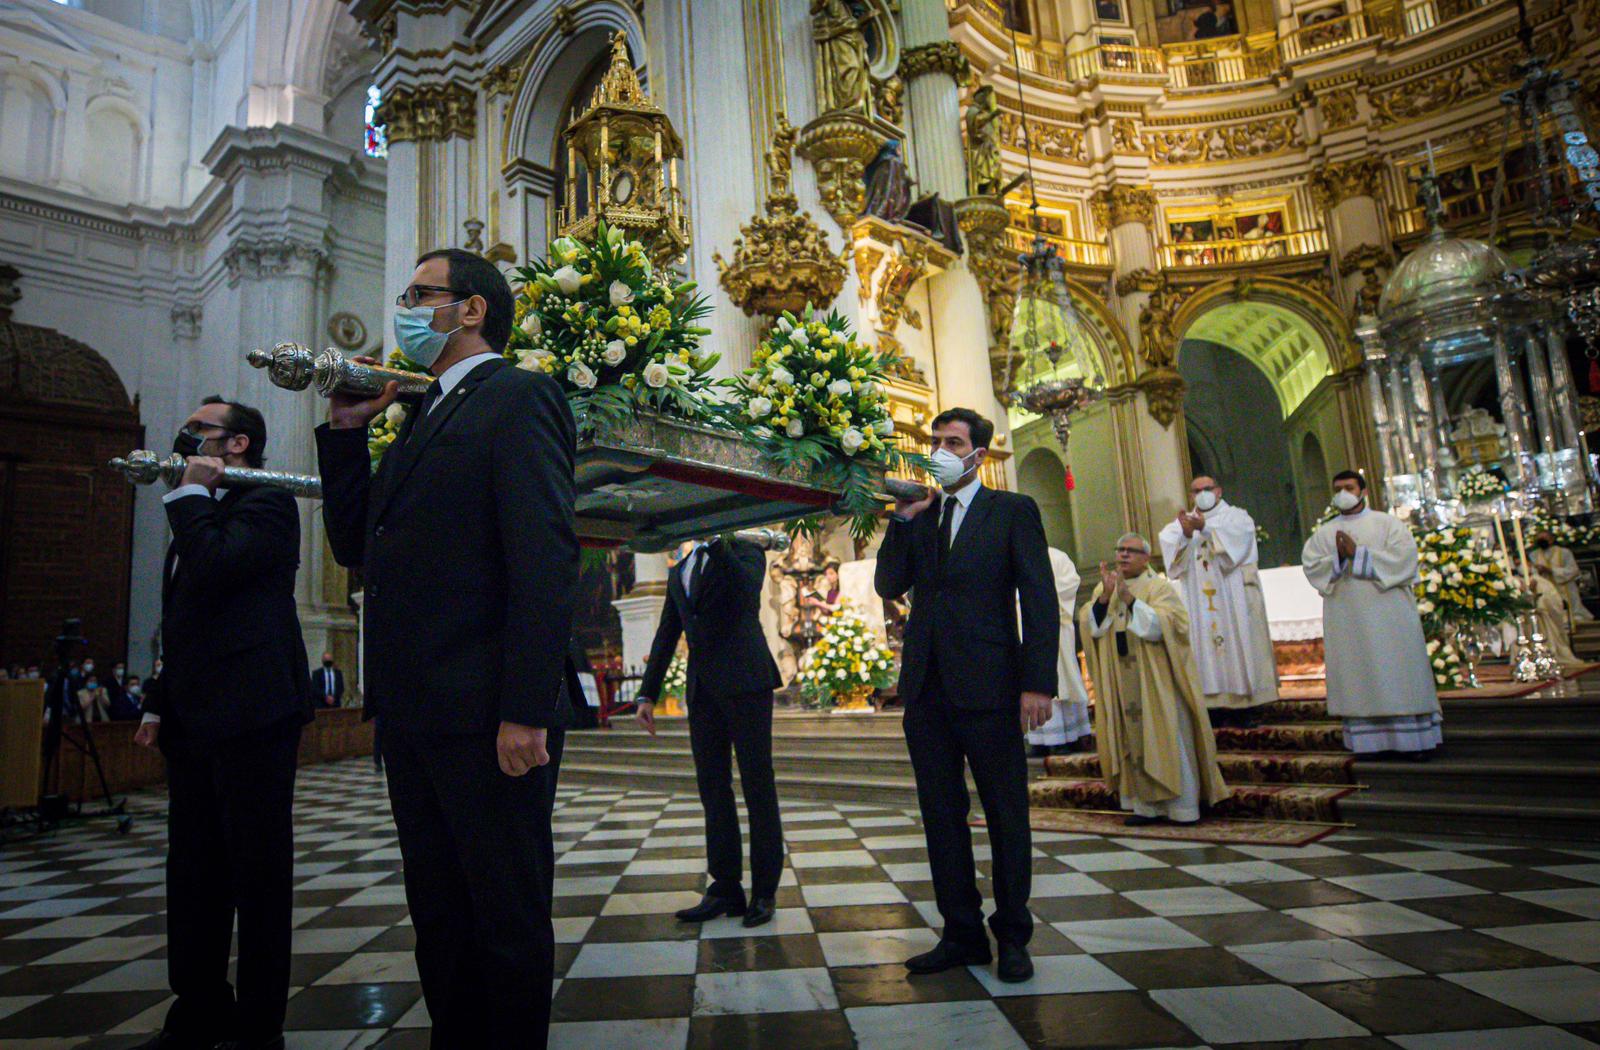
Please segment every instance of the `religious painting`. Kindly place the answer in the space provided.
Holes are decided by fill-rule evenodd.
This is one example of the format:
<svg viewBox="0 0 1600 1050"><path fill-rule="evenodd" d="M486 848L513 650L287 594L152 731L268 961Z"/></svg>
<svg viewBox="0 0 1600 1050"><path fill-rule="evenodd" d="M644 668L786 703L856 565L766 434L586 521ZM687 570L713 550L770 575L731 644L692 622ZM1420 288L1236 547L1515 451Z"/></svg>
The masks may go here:
<svg viewBox="0 0 1600 1050"><path fill-rule="evenodd" d="M1158 41L1164 44L1223 38L1237 35L1241 32L1238 13L1233 0L1156 0Z"/></svg>
<svg viewBox="0 0 1600 1050"><path fill-rule="evenodd" d="M1172 243L1189 243L1213 241L1217 239L1214 219L1175 221L1169 223L1169 236Z"/></svg>
<svg viewBox="0 0 1600 1050"><path fill-rule="evenodd" d="M1120 22L1125 22L1126 18L1123 9L1123 0L1095 0L1096 17L1101 21Z"/></svg>
<svg viewBox="0 0 1600 1050"><path fill-rule="evenodd" d="M1284 215L1280 209L1257 214L1240 215L1235 218L1236 235L1238 239L1251 240L1281 236L1285 229Z"/></svg>

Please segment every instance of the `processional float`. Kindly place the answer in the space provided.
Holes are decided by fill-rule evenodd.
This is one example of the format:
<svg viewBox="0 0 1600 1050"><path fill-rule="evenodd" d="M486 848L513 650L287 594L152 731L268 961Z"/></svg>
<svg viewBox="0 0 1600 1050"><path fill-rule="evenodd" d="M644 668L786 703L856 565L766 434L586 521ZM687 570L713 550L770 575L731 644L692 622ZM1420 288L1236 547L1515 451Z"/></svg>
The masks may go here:
<svg viewBox="0 0 1600 1050"><path fill-rule="evenodd" d="M685 540L732 532L767 549L786 550L789 536L767 527L832 510L843 494L804 465L774 465L738 435L694 422L641 412L619 425L598 426L579 438L576 460L576 530L585 547L624 547L643 553L667 551ZM318 353L292 343L280 343L270 351L252 350L247 357L277 387L298 392L314 387L325 398L336 393L366 398L379 396L389 381L400 382L402 399L418 402L434 380L430 375L356 363L331 348ZM227 466L221 484L226 487L272 486L302 498L321 499L322 487L318 476ZM139 449L109 463L135 484L177 483L184 471L184 457ZM884 499L918 498L926 492L922 485L886 477L881 484Z"/></svg>

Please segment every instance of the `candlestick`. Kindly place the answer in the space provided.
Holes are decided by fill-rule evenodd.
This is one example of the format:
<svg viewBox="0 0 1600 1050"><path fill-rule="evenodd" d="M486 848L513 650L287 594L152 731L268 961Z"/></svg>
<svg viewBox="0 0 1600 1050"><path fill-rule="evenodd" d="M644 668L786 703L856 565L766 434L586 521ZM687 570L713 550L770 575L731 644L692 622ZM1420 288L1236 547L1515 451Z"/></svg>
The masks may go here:
<svg viewBox="0 0 1600 1050"><path fill-rule="evenodd" d="M1505 539L1499 514L1496 512L1493 517L1495 533L1498 541L1501 552L1506 561L1508 570L1511 564L1511 560L1508 546Z"/></svg>

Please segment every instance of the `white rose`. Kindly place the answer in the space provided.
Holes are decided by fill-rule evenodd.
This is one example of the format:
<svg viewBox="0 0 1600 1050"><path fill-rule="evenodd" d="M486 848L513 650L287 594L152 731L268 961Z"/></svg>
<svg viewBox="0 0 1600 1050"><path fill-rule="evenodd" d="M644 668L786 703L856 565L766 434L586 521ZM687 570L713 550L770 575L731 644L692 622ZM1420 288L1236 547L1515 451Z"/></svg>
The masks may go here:
<svg viewBox="0 0 1600 1050"><path fill-rule="evenodd" d="M804 423L799 419L791 419L787 425L786 432L789 437L798 439L804 436L805 430Z"/></svg>
<svg viewBox="0 0 1600 1050"><path fill-rule="evenodd" d="M864 441L864 436L857 428L846 428L840 440L842 449L848 454L853 454L860 448Z"/></svg>
<svg viewBox="0 0 1600 1050"><path fill-rule="evenodd" d="M627 346L621 339L609 341L602 355L602 361L608 366L616 366L621 364L627 355Z"/></svg>
<svg viewBox="0 0 1600 1050"><path fill-rule="evenodd" d="M805 331L800 328L795 328L789 334L790 340L795 344L801 346L808 346L809 340Z"/></svg>
<svg viewBox="0 0 1600 1050"><path fill-rule="evenodd" d="M864 396L874 396L880 388L876 382L868 380L862 383L860 393Z"/></svg>
<svg viewBox="0 0 1600 1050"><path fill-rule="evenodd" d="M751 419L765 418L772 411L772 402L766 397L756 397L751 399L747 407L747 413Z"/></svg>
<svg viewBox="0 0 1600 1050"><path fill-rule="evenodd" d="M658 361L650 363L643 371L644 380L649 387L659 389L665 386L670 378L670 374L666 365Z"/></svg>
<svg viewBox="0 0 1600 1050"><path fill-rule="evenodd" d="M406 417L406 409L404 405L397 403L392 403L385 411L385 418L388 423L395 426L402 424Z"/></svg>
<svg viewBox="0 0 1600 1050"><path fill-rule="evenodd" d="M847 677L847 673L845 669L841 668L836 670L835 675L836 679L844 679Z"/></svg>
<svg viewBox="0 0 1600 1050"><path fill-rule="evenodd" d="M581 362L576 362L569 368L567 376L570 381L581 389L593 389L597 383L597 378L594 372L585 364Z"/></svg>
<svg viewBox="0 0 1600 1050"><path fill-rule="evenodd" d="M612 281L609 286L608 291L610 303L615 308L632 302L634 298L634 293L628 285L620 281Z"/></svg>
<svg viewBox="0 0 1600 1050"><path fill-rule="evenodd" d="M844 379L839 379L828 385L828 391L832 394L841 397L848 396L851 392L851 386L849 381Z"/></svg>
<svg viewBox="0 0 1600 1050"><path fill-rule="evenodd" d="M884 417L873 424L872 428L874 433L881 437L887 437L892 435L895 430L892 418Z"/></svg>
<svg viewBox="0 0 1600 1050"><path fill-rule="evenodd" d="M577 270L571 266L563 266L555 271L552 276L563 293L569 295L575 294L580 288L581 278Z"/></svg>
<svg viewBox="0 0 1600 1050"><path fill-rule="evenodd" d="M780 333L787 334L791 332L794 328L793 324L786 318L780 316L777 322L776 327Z"/></svg>
<svg viewBox="0 0 1600 1050"><path fill-rule="evenodd" d="M542 333L542 325L537 312L529 312L520 326L522 332L531 338L539 338Z"/></svg>
<svg viewBox="0 0 1600 1050"><path fill-rule="evenodd" d="M789 371L780 367L772 370L771 375L772 381L779 386L792 386L794 382L794 377Z"/></svg>
<svg viewBox="0 0 1600 1050"><path fill-rule="evenodd" d="M543 371L544 362L554 356L551 352L538 349L526 351L521 355L517 367L529 371Z"/></svg>

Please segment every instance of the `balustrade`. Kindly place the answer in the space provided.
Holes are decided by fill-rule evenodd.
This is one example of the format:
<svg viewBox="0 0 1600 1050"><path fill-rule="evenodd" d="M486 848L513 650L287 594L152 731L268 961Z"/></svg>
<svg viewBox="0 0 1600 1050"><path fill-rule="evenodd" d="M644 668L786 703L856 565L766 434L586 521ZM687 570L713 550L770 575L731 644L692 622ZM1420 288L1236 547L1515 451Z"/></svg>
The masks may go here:
<svg viewBox="0 0 1600 1050"><path fill-rule="evenodd" d="M1328 246L1326 232L1320 228L1277 235L1270 235L1253 238L1167 243L1158 246L1163 268L1179 268L1261 262L1309 255L1327 251Z"/></svg>

